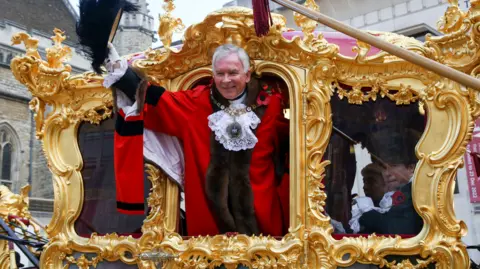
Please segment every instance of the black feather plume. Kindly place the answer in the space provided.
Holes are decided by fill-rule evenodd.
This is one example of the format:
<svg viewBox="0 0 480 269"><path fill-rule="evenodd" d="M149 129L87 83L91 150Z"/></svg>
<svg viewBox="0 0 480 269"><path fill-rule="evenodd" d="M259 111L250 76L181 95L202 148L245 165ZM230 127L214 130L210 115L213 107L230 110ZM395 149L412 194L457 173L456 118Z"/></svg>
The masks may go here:
<svg viewBox="0 0 480 269"><path fill-rule="evenodd" d="M91 61L93 70L99 74L102 73L101 67L109 53L108 44L111 31L114 26L115 19L119 12L136 12L139 10L138 6L133 4L126 0L80 0L79 7L80 14L79 19L76 25L76 31L80 45Z"/></svg>

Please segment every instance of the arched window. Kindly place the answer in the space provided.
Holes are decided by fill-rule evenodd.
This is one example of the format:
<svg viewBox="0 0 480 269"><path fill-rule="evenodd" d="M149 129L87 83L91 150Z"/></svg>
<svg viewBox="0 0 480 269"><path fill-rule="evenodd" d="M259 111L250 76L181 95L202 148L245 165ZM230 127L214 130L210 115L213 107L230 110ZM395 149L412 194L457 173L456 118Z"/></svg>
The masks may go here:
<svg viewBox="0 0 480 269"><path fill-rule="evenodd" d="M19 147L20 143L15 131L9 124L5 123L0 123L0 184L4 185L12 189L14 183L18 176L18 163L17 165Z"/></svg>
<svg viewBox="0 0 480 269"><path fill-rule="evenodd" d="M7 57L6 62L7 64L11 64L10 63L13 58L13 54L9 54Z"/></svg>
<svg viewBox="0 0 480 269"><path fill-rule="evenodd" d="M2 147L2 164L1 175L1 179L7 181L11 181L11 177L12 159L12 145L8 143Z"/></svg>

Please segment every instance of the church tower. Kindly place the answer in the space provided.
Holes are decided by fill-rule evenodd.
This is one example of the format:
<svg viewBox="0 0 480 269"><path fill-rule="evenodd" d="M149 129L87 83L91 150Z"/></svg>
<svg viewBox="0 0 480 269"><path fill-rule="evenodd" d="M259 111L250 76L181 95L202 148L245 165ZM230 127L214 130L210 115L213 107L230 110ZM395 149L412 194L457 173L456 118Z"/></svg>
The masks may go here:
<svg viewBox="0 0 480 269"><path fill-rule="evenodd" d="M144 0L131 0L132 3L137 4L140 8L139 12L131 14L127 13L124 13L115 37L113 43L118 52L121 56L145 50L151 46L154 41L154 18L149 15L148 3Z"/></svg>

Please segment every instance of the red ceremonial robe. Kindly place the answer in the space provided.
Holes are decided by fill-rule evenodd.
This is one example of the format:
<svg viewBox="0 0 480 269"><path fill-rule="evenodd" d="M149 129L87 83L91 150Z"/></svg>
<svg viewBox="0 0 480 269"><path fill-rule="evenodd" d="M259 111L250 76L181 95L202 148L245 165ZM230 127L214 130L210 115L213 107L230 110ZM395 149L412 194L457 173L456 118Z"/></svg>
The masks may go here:
<svg viewBox="0 0 480 269"><path fill-rule="evenodd" d="M143 113L140 117L129 119L129 125L122 118L118 121L125 126L117 126L115 166L121 170L122 165L129 166L131 162L127 163L117 152L127 152L129 161L133 158L139 158L138 147L134 150L131 145L138 144L142 133L139 129L144 127L156 132L161 132L179 138L183 144L185 160L185 182L184 186L187 232L189 236L208 235L215 235L219 233L213 216L209 209L204 187L207 169L210 161L210 141L211 131L208 125L207 117L214 112L210 100L210 89L205 86L200 86L192 90L176 92L169 92L160 87L150 86L147 91ZM288 220L288 189L288 182L283 182L280 186L275 171L273 157L283 135L288 137L288 128L283 117L282 104L280 97L273 95L255 133L258 139L252 154L249 174L254 197L254 208L260 232L265 235L280 236L284 234L288 225L285 220ZM127 188L132 188L131 179L136 177L127 172L127 176L121 176L130 180L117 181L117 194L122 185ZM120 195L134 204L138 204L144 199L127 192ZM119 112L119 117L125 116ZM132 211L136 210L134 205Z"/></svg>

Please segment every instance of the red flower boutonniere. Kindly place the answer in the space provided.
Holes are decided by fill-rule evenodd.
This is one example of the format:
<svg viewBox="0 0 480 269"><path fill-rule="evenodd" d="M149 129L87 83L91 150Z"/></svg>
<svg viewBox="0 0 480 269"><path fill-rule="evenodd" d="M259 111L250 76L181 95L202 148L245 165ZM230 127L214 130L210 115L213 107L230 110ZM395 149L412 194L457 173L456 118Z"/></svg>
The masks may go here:
<svg viewBox="0 0 480 269"><path fill-rule="evenodd" d="M396 191L392 196L392 205L395 206L399 205L405 202L406 198L404 194L402 192L398 191Z"/></svg>
<svg viewBox="0 0 480 269"><path fill-rule="evenodd" d="M260 105L264 105L267 106L270 102L272 95L278 94L277 93L277 91L271 87L266 84L265 83L262 87L262 89L258 95L257 98L257 105L262 106Z"/></svg>

